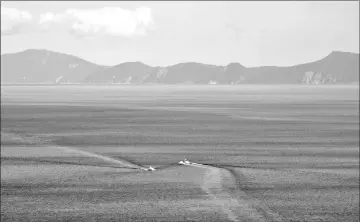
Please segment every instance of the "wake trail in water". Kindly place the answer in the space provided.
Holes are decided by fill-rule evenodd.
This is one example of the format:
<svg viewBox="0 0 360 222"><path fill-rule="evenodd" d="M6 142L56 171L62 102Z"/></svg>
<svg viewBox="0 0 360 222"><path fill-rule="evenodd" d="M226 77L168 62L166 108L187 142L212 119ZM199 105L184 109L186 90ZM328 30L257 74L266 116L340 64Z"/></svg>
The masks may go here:
<svg viewBox="0 0 360 222"><path fill-rule="evenodd" d="M115 164L131 168L144 169L144 167L133 163L131 163L125 160L117 159L112 158L107 156L94 153L70 147L56 146L58 145L49 144L39 138L35 137L27 137L23 136L13 133L3 133L2 131L2 134L6 134L6 136L11 136L14 140L26 142L33 142L39 145L48 145L49 148L57 149L66 152L64 153L69 153L78 154L89 157L96 158L102 160L106 162Z"/></svg>
<svg viewBox="0 0 360 222"><path fill-rule="evenodd" d="M234 176L229 170L224 168L198 164L190 166L203 168L206 170L204 175L203 182L201 185L202 189L205 191L215 204L219 206L220 208L230 221L251 221L264 222L269 221L267 217L271 216L273 221L283 221L279 216L272 212L270 209L263 206L256 200L250 197L236 186L236 181L234 181ZM90 157L100 159L106 162L128 167L139 169L144 169L144 167L121 159L116 159L106 156L70 147L65 147L54 145L37 137L29 137L23 136L13 133L6 133L6 135L18 141L31 142L42 146L46 145L47 147L60 150L66 153L80 154L81 155Z"/></svg>
<svg viewBox="0 0 360 222"><path fill-rule="evenodd" d="M220 207L224 214L226 214L229 220L234 221L255 221L259 222L274 221L283 221L283 219L278 215L265 206L260 202L250 197L244 192L237 187L236 181L233 174L229 170L221 168L203 165L192 165L190 166L205 168L206 170L203 180L202 188L214 202Z"/></svg>
<svg viewBox="0 0 360 222"><path fill-rule="evenodd" d="M52 148L54 148L59 149L65 152L72 153L81 154L85 156L96 158L100 159L106 162L128 167L137 168L141 169L142 167L138 165L131 164L124 161L122 161L118 159L114 159L107 156L101 155L94 153L89 152L73 148L68 147L56 146Z"/></svg>

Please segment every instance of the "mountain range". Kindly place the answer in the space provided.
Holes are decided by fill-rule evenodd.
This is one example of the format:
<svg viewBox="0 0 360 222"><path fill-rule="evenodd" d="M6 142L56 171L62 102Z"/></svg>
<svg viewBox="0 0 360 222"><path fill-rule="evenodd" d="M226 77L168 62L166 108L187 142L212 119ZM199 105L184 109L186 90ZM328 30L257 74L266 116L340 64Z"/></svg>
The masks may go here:
<svg viewBox="0 0 360 222"><path fill-rule="evenodd" d="M337 84L335 83L344 84L357 83L359 80L359 54L355 53L334 51L327 56L317 61L293 66L285 67L268 66L247 68L238 63L231 63L225 66L218 66L193 62L183 63L165 67L153 67L140 62L129 62L123 63L113 66L101 66L71 55L45 50L30 49L21 52L1 55L1 83L25 84L30 83L53 84L79 83L84 84Z"/></svg>

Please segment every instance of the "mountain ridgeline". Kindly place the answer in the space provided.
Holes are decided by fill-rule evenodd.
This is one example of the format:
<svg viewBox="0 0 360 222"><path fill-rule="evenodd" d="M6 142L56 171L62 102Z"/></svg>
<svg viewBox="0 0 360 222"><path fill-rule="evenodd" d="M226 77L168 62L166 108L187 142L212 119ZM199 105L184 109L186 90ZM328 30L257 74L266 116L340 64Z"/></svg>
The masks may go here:
<svg viewBox="0 0 360 222"><path fill-rule="evenodd" d="M84 60L74 56L45 50L37 50L33 49L15 53L1 55L1 83L25 84L30 83L53 84L69 84L73 83L90 84L345 84L358 83L359 79L359 53L337 52L333 52L324 58L314 62L287 67L277 67L273 66L246 68L239 63L231 63L226 66L220 66L203 64L194 62L182 63L165 67L153 67L140 62L128 62L113 66L101 66Z"/></svg>

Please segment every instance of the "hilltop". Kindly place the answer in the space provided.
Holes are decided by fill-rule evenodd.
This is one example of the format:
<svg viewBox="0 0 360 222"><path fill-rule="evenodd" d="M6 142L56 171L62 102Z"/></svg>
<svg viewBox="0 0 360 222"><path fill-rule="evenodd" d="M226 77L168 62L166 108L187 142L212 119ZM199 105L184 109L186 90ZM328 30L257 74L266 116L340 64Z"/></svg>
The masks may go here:
<svg viewBox="0 0 360 222"><path fill-rule="evenodd" d="M359 53L354 53L334 51L325 57L317 61L288 67L267 66L247 68L239 63L231 63L225 66L219 66L194 62L181 63L165 67L153 67L141 62L129 62L123 63L113 66L101 66L71 55L45 50L39 50L32 49L21 52L1 55L1 83L100 83L123 84L334 84L339 83L344 84L355 83L359 81Z"/></svg>

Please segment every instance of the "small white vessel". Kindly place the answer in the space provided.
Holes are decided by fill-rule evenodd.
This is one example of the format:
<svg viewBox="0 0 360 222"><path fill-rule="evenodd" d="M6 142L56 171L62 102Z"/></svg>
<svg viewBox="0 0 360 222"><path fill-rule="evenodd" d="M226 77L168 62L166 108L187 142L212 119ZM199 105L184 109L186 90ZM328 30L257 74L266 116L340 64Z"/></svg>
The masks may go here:
<svg viewBox="0 0 360 222"><path fill-rule="evenodd" d="M179 164L184 164L182 165L191 164L191 162L186 159L183 160L185 161L179 161Z"/></svg>
<svg viewBox="0 0 360 222"><path fill-rule="evenodd" d="M144 170L149 171L155 171L156 169L151 166L147 167L149 168L144 168Z"/></svg>

